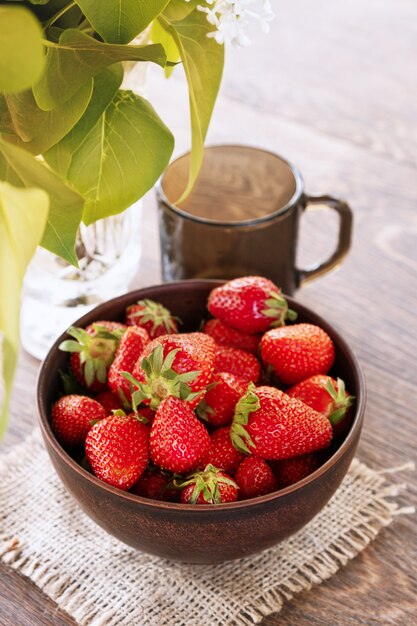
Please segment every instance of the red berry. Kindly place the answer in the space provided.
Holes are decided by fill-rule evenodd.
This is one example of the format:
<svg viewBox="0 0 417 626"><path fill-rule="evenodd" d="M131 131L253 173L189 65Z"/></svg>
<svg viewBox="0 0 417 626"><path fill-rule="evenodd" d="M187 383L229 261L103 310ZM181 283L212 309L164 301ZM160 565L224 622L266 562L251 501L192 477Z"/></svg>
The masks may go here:
<svg viewBox="0 0 417 626"><path fill-rule="evenodd" d="M106 417L106 412L102 405L95 400L86 396L74 395L62 396L53 406L52 411L52 427L57 437L62 444L68 446L82 445L91 427L92 420L101 420Z"/></svg>
<svg viewBox="0 0 417 626"><path fill-rule="evenodd" d="M125 404L130 405L131 401L131 384L122 373L125 372L132 373L136 363L142 354L146 345L151 341L146 330L137 326L130 326L121 339L114 358L108 372L108 385L111 391L119 396Z"/></svg>
<svg viewBox="0 0 417 626"><path fill-rule="evenodd" d="M124 490L130 489L138 480L147 466L149 459L149 427L137 419L133 413L129 415L115 415L109 416L94 425L88 433L85 444L86 455L95 475L106 483Z"/></svg>
<svg viewBox="0 0 417 626"><path fill-rule="evenodd" d="M178 501L180 496L179 491L168 487L173 477L156 468L152 469L147 469L131 489L131 492L143 497L156 500L173 501Z"/></svg>
<svg viewBox="0 0 417 626"><path fill-rule="evenodd" d="M312 473L321 465L321 457L316 453L311 453L289 459L273 462L273 470L279 486L281 488L289 486L298 482Z"/></svg>
<svg viewBox="0 0 417 626"><path fill-rule="evenodd" d="M178 481L183 488L181 494L181 502L195 504L217 504L236 501L238 494L238 487L234 480L224 472L208 464L204 471L196 472L187 477L184 481Z"/></svg>
<svg viewBox="0 0 417 626"><path fill-rule="evenodd" d="M106 416L111 415L113 411L123 409L123 405L119 397L114 394L111 391L107 390L99 393L94 399L101 404L105 410Z"/></svg>
<svg viewBox="0 0 417 626"><path fill-rule="evenodd" d="M329 376L319 374L311 377L294 386L286 391L289 396L297 398L315 410L324 414L330 421L333 427L334 435L340 436L345 433L349 425L349 408L355 399L345 390L345 384L343 380L339 378L335 380Z"/></svg>
<svg viewBox="0 0 417 626"><path fill-rule="evenodd" d="M240 397L245 393L248 383L228 373L221 372L213 374L204 398L200 402L196 410L198 417L215 426L220 426L225 425L231 422L233 417L236 404Z"/></svg>
<svg viewBox="0 0 417 626"><path fill-rule="evenodd" d="M240 465L235 476L235 480L239 487L239 500L248 499L267 494L277 489L277 481L271 469L266 462L266 461L258 457L250 456L245 459Z"/></svg>
<svg viewBox="0 0 417 626"><path fill-rule="evenodd" d="M264 334L261 341L261 355L264 363L271 366L280 380L287 385L293 385L311 376L318 374L326 374L333 364L335 356L335 352L332 340L324 330L315 325L304 323L271 330Z"/></svg>
<svg viewBox="0 0 417 626"><path fill-rule="evenodd" d="M66 333L75 339L63 341L58 348L64 351L70 352L70 368L77 381L83 386L94 392L104 391L107 387L107 372L112 362L121 337L126 327L116 322L100 321L88 326L84 329L73 327L69 328Z"/></svg>
<svg viewBox="0 0 417 626"><path fill-rule="evenodd" d="M156 412L149 407L142 407L138 409L137 410L137 414L141 417L145 419L147 424L150 426L153 422Z"/></svg>
<svg viewBox="0 0 417 626"><path fill-rule="evenodd" d="M212 290L208 299L208 309L213 316L220 319L233 328L245 333L262 333L272 327L282 326L287 318L295 320L296 314L288 309L287 303L280 290L275 284L266 278L255 276L244 276L230 281Z"/></svg>
<svg viewBox="0 0 417 626"><path fill-rule="evenodd" d="M214 367L214 355L215 343L213 339L207 335L199 332L173 335L165 335L151 341L146 347L141 358L137 362L133 372L133 377L129 379L137 389L133 396L134 404L148 403L152 409L157 409L161 401L170 395L187 401L192 408L196 407L203 396L212 376Z"/></svg>
<svg viewBox="0 0 417 626"><path fill-rule="evenodd" d="M150 444L150 453L153 462L163 469L176 473L185 473L197 468L201 462L206 457L210 444L210 437L205 427L197 418L188 403L171 396L161 402L151 427Z"/></svg>
<svg viewBox="0 0 417 626"><path fill-rule="evenodd" d="M242 451L270 460L290 458L327 447L331 441L333 433L329 420L323 415L315 411L300 401L275 388L265 386L256 388L252 384L245 395L238 402L232 426L232 439L235 446Z"/></svg>
<svg viewBox="0 0 417 626"><path fill-rule="evenodd" d="M159 303L149 299L144 299L126 308L126 324L129 326L139 326L145 329L151 338L155 338L167 334L178 333L178 328L177 323L179 319L171 315L170 311Z"/></svg>
<svg viewBox="0 0 417 626"><path fill-rule="evenodd" d="M243 350L221 346L216 346L216 353L214 367L214 372L227 372L243 380L250 382L257 382L260 375L260 364L255 356Z"/></svg>
<svg viewBox="0 0 417 626"><path fill-rule="evenodd" d="M219 319L211 319L204 324L203 332L211 336L215 341L219 345L241 349L256 355L261 336L260 334L250 334L239 331L229 326Z"/></svg>
<svg viewBox="0 0 417 626"><path fill-rule="evenodd" d="M238 467L245 457L244 453L237 450L234 446L231 439L231 431L230 427L225 427L216 430L212 433L210 447L207 455L202 464L204 467L209 464L223 470L228 474L233 476Z"/></svg>

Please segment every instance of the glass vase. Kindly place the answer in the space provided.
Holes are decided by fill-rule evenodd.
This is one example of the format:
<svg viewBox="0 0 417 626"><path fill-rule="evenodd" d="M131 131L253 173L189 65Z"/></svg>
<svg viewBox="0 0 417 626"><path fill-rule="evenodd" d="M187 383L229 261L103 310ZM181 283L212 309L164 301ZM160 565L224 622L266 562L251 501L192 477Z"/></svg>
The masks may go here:
<svg viewBox="0 0 417 626"><path fill-rule="evenodd" d="M75 268L53 254L41 248L38 249L27 270L23 288L21 314L21 342L27 352L39 359L43 359L56 338L77 319L102 302L127 292L138 269L141 254L140 237L140 228L142 205L140 201L123 213L99 221L89 226L81 225L78 232L76 244L76 251L79 262L79 268Z"/></svg>
<svg viewBox="0 0 417 626"><path fill-rule="evenodd" d="M41 248L38 249L26 272L23 288L20 324L21 342L26 351L35 357L42 360L55 340L77 319L102 302L122 294L128 291L138 270L141 253L140 238L140 227L142 211L142 201L140 200L127 210L118 215L100 220L89 226L81 224L77 235L76 252L79 263L78 269L70 265L57 256ZM124 63L125 76L121 89L129 89L146 98L147 90L146 85L149 63ZM140 45L147 43L150 37L147 30L135 39L131 44Z"/></svg>

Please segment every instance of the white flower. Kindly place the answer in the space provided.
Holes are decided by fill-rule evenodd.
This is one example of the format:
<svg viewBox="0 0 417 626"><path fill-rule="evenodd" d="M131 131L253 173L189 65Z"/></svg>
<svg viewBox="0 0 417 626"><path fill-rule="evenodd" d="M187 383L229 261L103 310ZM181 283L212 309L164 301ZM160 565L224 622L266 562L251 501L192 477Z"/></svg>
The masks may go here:
<svg viewBox="0 0 417 626"><path fill-rule="evenodd" d="M273 12L270 0L206 0L205 5L199 5L198 9L207 14L207 20L217 29L207 35L214 38L219 44L230 43L235 46L245 46L251 43L245 32L250 21L254 19L259 22L260 26L266 34L269 30L269 23L275 16ZM255 11L250 8L253 4L257 5Z"/></svg>

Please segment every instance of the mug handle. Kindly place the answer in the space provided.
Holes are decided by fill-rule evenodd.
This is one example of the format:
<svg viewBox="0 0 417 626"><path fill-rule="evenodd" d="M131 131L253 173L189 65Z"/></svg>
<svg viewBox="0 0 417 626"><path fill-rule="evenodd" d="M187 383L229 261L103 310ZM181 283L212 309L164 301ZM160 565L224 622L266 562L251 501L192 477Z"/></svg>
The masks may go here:
<svg viewBox="0 0 417 626"><path fill-rule="evenodd" d="M297 269L298 281L298 285L301 286L310 281L330 271L340 265L343 259L347 254L351 245L351 241L353 217L352 211L347 203L332 196L328 195L321 195L315 196L306 195L304 210L314 209L314 205L320 204L326 206L330 209L334 210L340 215L339 224L339 231L338 242L335 250L331 256L326 260L320 263L311 265L304 269Z"/></svg>

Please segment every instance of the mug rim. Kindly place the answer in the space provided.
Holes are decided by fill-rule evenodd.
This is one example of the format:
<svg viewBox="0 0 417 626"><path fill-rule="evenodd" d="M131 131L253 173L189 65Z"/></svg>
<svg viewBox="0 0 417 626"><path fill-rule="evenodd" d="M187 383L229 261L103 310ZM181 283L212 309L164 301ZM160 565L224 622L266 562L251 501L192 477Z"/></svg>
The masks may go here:
<svg viewBox="0 0 417 626"><path fill-rule="evenodd" d="M174 159L168 166L155 185L158 202L158 204L162 204L169 210L187 220L197 223L215 227L244 228L270 222L292 209L302 197L304 192L304 181L298 168L292 163L278 154L270 150L260 147L243 144L212 144L204 147L204 151L222 148L237 148L266 153L278 159L289 167L294 178L295 184L295 189L294 193L288 202L277 210L265 215L255 218L238 221L220 221L193 215L182 209L177 206L168 199L163 189L163 179L170 166L186 156L190 155L190 151L185 152Z"/></svg>

